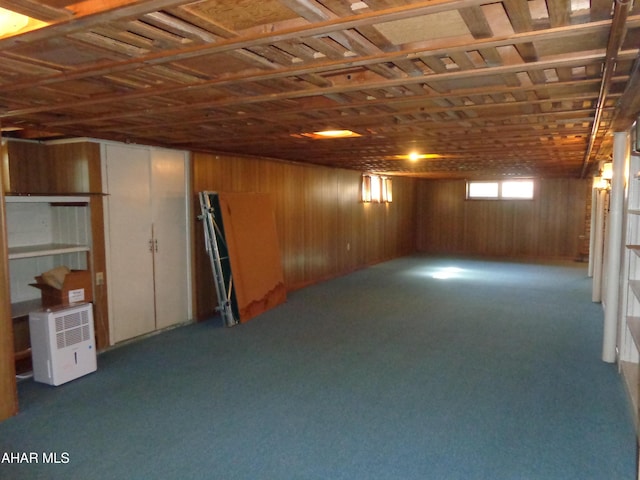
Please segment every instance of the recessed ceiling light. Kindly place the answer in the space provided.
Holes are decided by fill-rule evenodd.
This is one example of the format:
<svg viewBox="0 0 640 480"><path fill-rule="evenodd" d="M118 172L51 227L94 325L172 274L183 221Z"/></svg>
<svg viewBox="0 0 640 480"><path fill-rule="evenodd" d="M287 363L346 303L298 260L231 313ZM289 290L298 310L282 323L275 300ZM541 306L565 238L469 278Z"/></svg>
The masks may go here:
<svg viewBox="0 0 640 480"><path fill-rule="evenodd" d="M360 135L350 130L327 130L325 131L318 131L313 133L316 135L325 137L336 138L342 138L347 137L360 136Z"/></svg>
<svg viewBox="0 0 640 480"><path fill-rule="evenodd" d="M318 139L341 138L347 138L360 137L361 135L357 133L350 130L326 130L324 131L319 131L308 133L303 133L300 135L310 138Z"/></svg>
<svg viewBox="0 0 640 480"><path fill-rule="evenodd" d="M416 152L412 152L404 155L397 155L393 156L394 159L407 160L414 162L423 159L431 159L442 158L442 155L436 154L421 154Z"/></svg>

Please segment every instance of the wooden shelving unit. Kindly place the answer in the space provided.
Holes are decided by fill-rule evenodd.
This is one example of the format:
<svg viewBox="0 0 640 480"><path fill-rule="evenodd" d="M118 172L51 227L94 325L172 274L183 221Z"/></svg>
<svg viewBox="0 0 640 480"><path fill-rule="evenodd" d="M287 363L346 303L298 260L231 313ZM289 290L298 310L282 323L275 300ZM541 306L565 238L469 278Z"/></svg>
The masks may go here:
<svg viewBox="0 0 640 480"><path fill-rule="evenodd" d="M640 156L632 155L629 162L629 170L625 210L625 236L626 250L623 267L622 304L619 346L619 367L625 382L634 414L634 419L637 431L640 431L640 367L639 363L640 353L640 179L636 173L640 171Z"/></svg>
<svg viewBox="0 0 640 480"><path fill-rule="evenodd" d="M17 374L31 369L31 352L29 338L28 318L29 312L41 309L41 293L31 285L34 281L34 277L55 266L65 265L70 268L83 270L90 269L91 233L89 197L83 196L49 196L23 195L15 196L7 195L5 199L7 215L8 253L11 288L11 312L14 330L14 354Z"/></svg>

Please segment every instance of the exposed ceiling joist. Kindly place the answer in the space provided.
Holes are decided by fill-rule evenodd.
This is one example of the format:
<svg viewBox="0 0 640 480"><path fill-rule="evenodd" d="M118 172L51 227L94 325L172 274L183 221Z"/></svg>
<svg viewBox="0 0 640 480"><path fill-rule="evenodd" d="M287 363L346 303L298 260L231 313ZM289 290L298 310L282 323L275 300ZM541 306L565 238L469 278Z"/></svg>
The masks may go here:
<svg viewBox="0 0 640 480"><path fill-rule="evenodd" d="M0 4L52 23L48 26L0 39L0 116L4 136L29 136L38 131L41 139L69 136L92 137L181 148L263 156L391 174L438 178L523 175L580 177L590 175L596 162L609 156L611 129L628 128L640 110L639 60L640 8L628 4L594 0L588 4L566 0L379 0L321 2L312 0L140 0L136 1L0 0ZM301 134L330 127L357 130L360 137L318 141ZM411 149L441 157L412 163L402 159Z"/></svg>

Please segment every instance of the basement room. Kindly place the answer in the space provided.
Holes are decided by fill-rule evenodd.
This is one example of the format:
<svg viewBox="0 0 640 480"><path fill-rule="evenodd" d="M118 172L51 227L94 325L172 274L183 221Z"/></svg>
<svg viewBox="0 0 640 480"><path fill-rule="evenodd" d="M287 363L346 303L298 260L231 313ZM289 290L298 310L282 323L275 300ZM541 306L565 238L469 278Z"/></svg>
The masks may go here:
<svg viewBox="0 0 640 480"><path fill-rule="evenodd" d="M113 0L0 0L0 479L90 479L391 480L640 480L638 457L640 401L640 4L628 0Z"/></svg>

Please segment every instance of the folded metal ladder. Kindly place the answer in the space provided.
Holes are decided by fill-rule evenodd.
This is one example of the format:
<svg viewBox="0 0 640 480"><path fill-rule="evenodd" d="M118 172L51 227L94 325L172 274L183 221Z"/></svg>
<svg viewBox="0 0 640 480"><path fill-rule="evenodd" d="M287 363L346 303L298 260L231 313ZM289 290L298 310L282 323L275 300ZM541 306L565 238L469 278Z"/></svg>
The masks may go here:
<svg viewBox="0 0 640 480"><path fill-rule="evenodd" d="M221 258L221 246L227 252L223 231L216 222L215 211L211 202L211 197L217 195L213 192L204 191L199 193L201 212L198 219L203 221L205 240L205 247L210 259L218 301L218 306L216 309L220 314L226 326L232 326L237 324L238 322L234 316L231 301L233 290L233 279L229 270L228 275L228 286L225 282L225 273L223 270L222 262L228 260L227 256Z"/></svg>

